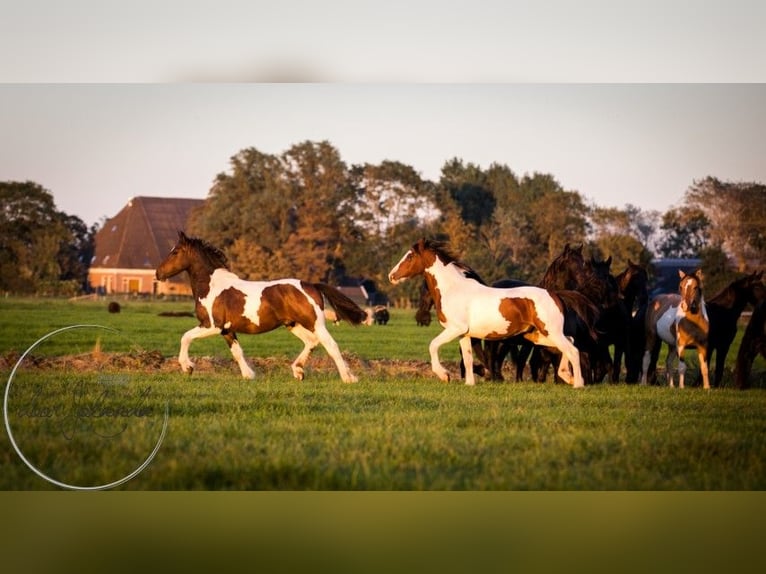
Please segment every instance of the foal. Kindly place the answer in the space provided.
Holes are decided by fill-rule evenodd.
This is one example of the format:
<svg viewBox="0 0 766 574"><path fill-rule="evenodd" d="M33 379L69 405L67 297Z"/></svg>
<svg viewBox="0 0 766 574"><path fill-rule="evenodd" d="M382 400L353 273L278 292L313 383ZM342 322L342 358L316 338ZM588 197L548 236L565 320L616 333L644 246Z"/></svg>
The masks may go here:
<svg viewBox="0 0 766 574"><path fill-rule="evenodd" d="M313 349L321 343L335 363L343 382L353 382L357 380L343 359L337 344L326 328L324 312L324 299L328 300L340 318L356 325L366 320L366 313L351 300L332 287L318 283L310 283L294 279L285 279L270 281L249 281L241 279L229 270L227 258L220 250L200 239L188 237L180 231L178 242L156 270L156 279L164 280L183 271L188 271L195 303L195 311L200 324L183 334L178 360L183 371L191 374L195 365L189 360L188 349L193 339L220 334L224 337L245 378L252 379L256 375L246 361L235 333L263 333L284 326L304 343L304 349L291 365L293 376L301 381L304 377L304 366Z"/></svg>
<svg viewBox="0 0 766 574"><path fill-rule="evenodd" d="M674 353L678 358L679 388L684 388L684 379L686 368L683 352L688 347L696 347L705 390L710 388L708 375L707 348L709 329L709 321L702 292L702 271L698 270L691 274L679 270L680 281L678 293L661 294L652 300L646 314L646 339L641 384L647 384L650 366L654 370L661 344L663 340L669 347L666 363L666 375L669 386L674 387L671 367Z"/></svg>

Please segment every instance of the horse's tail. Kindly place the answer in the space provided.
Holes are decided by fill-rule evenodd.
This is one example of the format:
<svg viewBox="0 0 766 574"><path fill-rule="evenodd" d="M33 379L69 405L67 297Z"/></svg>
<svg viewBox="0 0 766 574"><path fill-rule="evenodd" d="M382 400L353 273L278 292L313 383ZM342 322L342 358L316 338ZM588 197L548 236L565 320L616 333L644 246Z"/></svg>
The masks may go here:
<svg viewBox="0 0 766 574"><path fill-rule="evenodd" d="M367 319L367 313L349 298L332 286L320 283L315 283L314 286L325 298L335 310L339 319L344 320L354 325L359 325Z"/></svg>

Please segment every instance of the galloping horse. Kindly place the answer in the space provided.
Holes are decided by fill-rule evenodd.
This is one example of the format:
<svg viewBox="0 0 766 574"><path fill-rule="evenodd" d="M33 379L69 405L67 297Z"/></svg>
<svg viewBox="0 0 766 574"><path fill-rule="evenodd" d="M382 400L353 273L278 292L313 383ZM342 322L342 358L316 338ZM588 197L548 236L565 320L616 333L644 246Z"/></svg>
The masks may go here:
<svg viewBox="0 0 766 574"><path fill-rule="evenodd" d="M666 364L666 375L669 385L673 388L673 377L671 369L674 351L678 358L679 387L684 389L684 379L686 367L683 352L688 347L696 347L703 381L704 389L710 389L709 383L707 357L707 347L709 328L709 322L702 292L702 270L689 274L679 269L680 282L679 293L660 294L652 300L646 313L646 339L641 384L647 384L650 368L654 371L662 340L669 346Z"/></svg>
<svg viewBox="0 0 766 574"><path fill-rule="evenodd" d="M421 238L389 272L390 283L396 284L410 277L423 274L435 306L437 317L444 330L431 341L429 348L432 370L443 381L449 381L449 374L439 361L438 350L443 344L460 337L460 346L465 368L466 385L475 385L471 337L483 339L501 339L521 334L534 343L556 347L563 353L558 372L562 379L576 387L584 387L577 348L564 335L564 313L560 301L543 288L529 286L504 289L489 287L470 277L471 269L460 263L439 243ZM574 373L568 372L570 363Z"/></svg>
<svg viewBox="0 0 766 574"><path fill-rule="evenodd" d="M761 280L763 272L754 273L733 281L718 293L707 301L707 312L709 317L710 329L708 344L708 361L712 365L713 354L716 360L713 384L718 387L722 381L726 357L737 332L737 322L745 307L748 303L754 306L766 296L766 288Z"/></svg>
<svg viewBox="0 0 766 574"><path fill-rule="evenodd" d="M223 335L239 367L244 378L252 379L256 375L245 359L235 333L255 334L267 332L284 325L305 344L304 349L291 365L293 376L301 381L304 377L304 366L312 350L321 343L335 363L344 383L357 381L344 361L337 344L326 328L323 309L325 297L340 318L356 325L366 320L366 313L347 297L328 285L304 282L297 279L284 279L272 281L244 281L229 270L227 258L221 251L201 239L188 237L180 231L178 242L156 270L156 279L164 280L186 270L189 274L196 314L200 324L186 332L182 337L178 360L184 372L191 373L195 365L189 359L188 350L192 340L219 334Z"/></svg>

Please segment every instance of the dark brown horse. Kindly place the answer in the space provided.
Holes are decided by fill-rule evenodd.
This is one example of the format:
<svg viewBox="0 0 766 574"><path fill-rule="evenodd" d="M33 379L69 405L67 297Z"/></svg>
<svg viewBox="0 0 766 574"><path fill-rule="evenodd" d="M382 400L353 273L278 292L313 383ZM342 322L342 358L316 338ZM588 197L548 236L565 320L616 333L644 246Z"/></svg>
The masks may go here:
<svg viewBox="0 0 766 574"><path fill-rule="evenodd" d="M627 337L627 343L624 356L626 375L625 381L629 383L638 382L641 374L641 368L645 342L645 317L648 304L648 275L645 268L628 260L628 267L615 277L620 298L628 316ZM622 358L616 348L612 367L619 373L621 369Z"/></svg>
<svg viewBox="0 0 766 574"><path fill-rule="evenodd" d="M746 389L750 387L750 376L753 362L759 354L766 359L766 301L761 301L755 308L746 328L741 342L737 357L735 373L735 383L737 388L742 389Z"/></svg>
<svg viewBox="0 0 766 574"><path fill-rule="evenodd" d="M184 271L188 272L195 303L195 309L199 325L182 335L179 362L184 372L191 373L194 367L188 356L189 344L195 339L219 334L223 336L240 368L243 377L251 379L256 375L245 359L235 333L259 334L284 326L304 343L304 349L292 364L292 371L295 378L302 380L304 376L304 366L312 350L320 343L334 361L343 381L352 383L357 380L343 359L337 344L325 326L324 303L325 298L335 310L339 318L356 325L366 320L366 313L347 297L328 285L304 282L297 279L284 279L273 281L244 281L229 270L227 258L220 250L198 238L190 238L180 231L178 242L156 270L157 280L164 280Z"/></svg>
<svg viewBox="0 0 766 574"><path fill-rule="evenodd" d="M745 307L749 304L754 306L766 296L766 288L762 282L763 272L757 272L735 280L706 302L707 309L710 325L710 330L708 342L708 360L712 366L713 354L716 358L713 385L718 387L722 381L726 357L737 332L737 322Z"/></svg>

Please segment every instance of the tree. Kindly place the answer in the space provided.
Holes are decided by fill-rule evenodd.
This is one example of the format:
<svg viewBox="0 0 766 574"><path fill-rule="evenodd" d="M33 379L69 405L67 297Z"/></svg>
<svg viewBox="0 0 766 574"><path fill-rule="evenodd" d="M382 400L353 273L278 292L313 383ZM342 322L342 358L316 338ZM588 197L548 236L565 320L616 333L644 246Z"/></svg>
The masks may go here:
<svg viewBox="0 0 766 574"><path fill-rule="evenodd" d="M491 218L496 202L495 196L488 187L485 173L477 165L470 163L464 165L461 159L453 158L443 166L439 185L448 192L451 197L460 207L462 220L478 228Z"/></svg>
<svg viewBox="0 0 766 574"><path fill-rule="evenodd" d="M710 221L702 210L689 206L668 210L663 216L661 228L664 233L659 244L659 252L663 257L672 258L696 258L700 256L700 252L709 243L709 233Z"/></svg>
<svg viewBox="0 0 766 574"><path fill-rule="evenodd" d="M38 184L30 181L24 182L0 182L0 282L0 290L20 293L45 292L58 292L62 286L61 281L68 281L67 291L75 291L81 288L85 280L93 251L93 238L95 229L88 229L80 219L57 210L51 193Z"/></svg>
<svg viewBox="0 0 766 574"><path fill-rule="evenodd" d="M348 171L337 150L327 142L304 142L294 146L279 156L263 153L253 148L244 149L230 159L231 172L218 175L203 207L194 214L190 223L190 230L229 252L233 270L251 278L273 278L277 276L293 276L312 281L328 281L343 263L345 244L356 236L350 207L353 203L354 191L349 182Z"/></svg>
<svg viewBox="0 0 766 574"><path fill-rule="evenodd" d="M645 212L629 203L624 209L592 207L590 212L591 240L596 252L594 256L602 260L612 256L612 270L618 272L627 267L629 260L648 268L653 258L653 253L646 247L655 233L654 219L659 215L653 212Z"/></svg>
<svg viewBox="0 0 766 574"><path fill-rule="evenodd" d="M700 181L695 181L685 194L685 203L690 209L694 209L704 214L710 226L709 239L715 244L720 244L729 255L734 258L738 270L743 272L749 268L761 265L766 261L766 197L766 186L756 182L723 182L713 177L708 177Z"/></svg>

